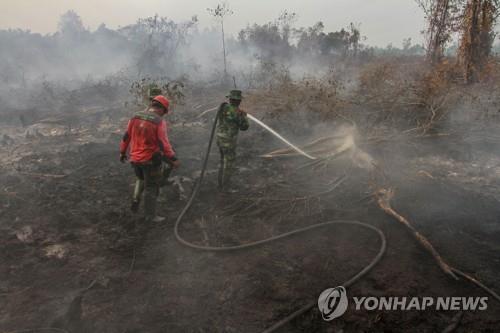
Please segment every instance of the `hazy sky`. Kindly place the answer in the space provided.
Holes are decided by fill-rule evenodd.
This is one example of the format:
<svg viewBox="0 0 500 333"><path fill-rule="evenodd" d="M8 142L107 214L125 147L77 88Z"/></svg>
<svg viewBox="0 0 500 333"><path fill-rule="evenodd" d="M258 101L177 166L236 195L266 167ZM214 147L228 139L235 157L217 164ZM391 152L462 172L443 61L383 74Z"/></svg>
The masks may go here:
<svg viewBox="0 0 500 333"><path fill-rule="evenodd" d="M400 46L404 38L411 37L414 42L422 42L420 31L424 28L423 15L413 0L229 0L228 3L235 13L227 21L228 31L235 33L250 23L264 23L274 19L285 9L298 14L297 26L309 26L320 20L324 22L327 30L337 30L348 25L350 22L361 23L362 34L368 38L367 44L385 46L391 42L396 46ZM177 21L188 19L194 15L198 16L201 28L215 24L205 8L215 6L220 1L214 0L0 0L0 29L11 28L20 28L42 33L54 32L57 28L57 22L60 15L71 8L82 17L84 24L92 29L103 23L112 28L129 24L135 22L137 18L151 16L157 13Z"/></svg>

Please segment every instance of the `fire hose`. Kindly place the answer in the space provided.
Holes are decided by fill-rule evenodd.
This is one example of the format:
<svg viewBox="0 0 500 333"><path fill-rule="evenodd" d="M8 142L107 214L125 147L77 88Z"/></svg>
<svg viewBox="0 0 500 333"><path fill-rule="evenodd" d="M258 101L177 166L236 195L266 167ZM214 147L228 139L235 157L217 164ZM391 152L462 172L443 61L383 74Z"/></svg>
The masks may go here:
<svg viewBox="0 0 500 333"><path fill-rule="evenodd" d="M336 220L319 223L298 229L257 241L234 246L221 247L197 245L184 239L179 232L179 228L184 217L191 207L200 190L208 163L210 153L220 113L220 108L213 123L206 153L204 158L200 175L185 206L177 217L174 228L174 233L177 240L183 245L196 250L215 252L224 252L237 251L252 248L308 231L324 227L336 225L350 225L372 230L377 234L380 240L380 248L377 254L370 263L347 281L341 285L347 287L353 284L370 271L380 260L384 254L386 249L386 240L385 236L381 230L369 224L357 221L343 220ZM269 333L274 332L301 315L305 313L315 306L317 300L314 300L284 318L262 332L263 333ZM251 117L254 121L257 118Z"/></svg>

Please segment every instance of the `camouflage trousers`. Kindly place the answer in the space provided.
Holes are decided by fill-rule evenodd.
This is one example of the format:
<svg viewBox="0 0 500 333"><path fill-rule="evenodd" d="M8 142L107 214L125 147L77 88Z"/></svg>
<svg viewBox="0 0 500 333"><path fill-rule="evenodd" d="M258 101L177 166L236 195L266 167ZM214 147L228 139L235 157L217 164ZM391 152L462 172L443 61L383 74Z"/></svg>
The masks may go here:
<svg viewBox="0 0 500 333"><path fill-rule="evenodd" d="M220 163L218 177L218 183L220 190L230 185L231 178L236 170L236 145L230 144L226 144L218 141L217 143L219 147L220 155Z"/></svg>
<svg viewBox="0 0 500 333"><path fill-rule="evenodd" d="M144 191L144 212L146 219L156 217L156 204L159 193L160 187L163 181L163 172L162 165L144 164L134 163L132 164L136 177L137 177L133 196L133 200L139 204Z"/></svg>

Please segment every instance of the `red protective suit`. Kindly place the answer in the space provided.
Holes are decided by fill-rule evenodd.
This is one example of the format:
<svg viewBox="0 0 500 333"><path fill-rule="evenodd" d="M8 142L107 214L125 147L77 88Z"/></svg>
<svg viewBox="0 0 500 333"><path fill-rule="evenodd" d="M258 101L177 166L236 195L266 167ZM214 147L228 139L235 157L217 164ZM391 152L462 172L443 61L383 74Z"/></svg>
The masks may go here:
<svg viewBox="0 0 500 333"><path fill-rule="evenodd" d="M120 144L120 151L123 155L130 146L129 154L131 163L143 163L151 161L154 153L158 152L162 152L167 158L175 160L175 153L169 141L167 133L167 123L151 109L138 113L128 122L127 130Z"/></svg>

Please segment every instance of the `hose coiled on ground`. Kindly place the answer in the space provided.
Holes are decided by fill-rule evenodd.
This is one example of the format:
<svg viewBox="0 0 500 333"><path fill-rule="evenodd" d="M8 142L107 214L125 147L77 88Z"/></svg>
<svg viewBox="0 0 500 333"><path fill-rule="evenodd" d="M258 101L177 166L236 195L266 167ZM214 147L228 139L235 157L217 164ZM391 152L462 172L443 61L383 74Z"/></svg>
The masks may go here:
<svg viewBox="0 0 500 333"><path fill-rule="evenodd" d="M367 273L379 262L386 250L386 238L381 230L371 225L357 221L337 220L320 223L298 229L265 239L240 245L224 247L204 246L192 243L182 238L179 233L179 227L186 213L188 212L200 190L207 166L219 117L222 108L219 108L211 130L209 141L206 153L204 158L200 175L186 204L178 216L174 228L174 233L178 242L190 248L203 251L222 252L234 251L252 248L294 235L318 228L335 225L353 225L369 229L376 232L379 237L381 242L379 251L369 264L350 279L341 285L347 287L353 284ZM270 333L275 331L314 307L317 302L314 300L262 332L265 333Z"/></svg>

